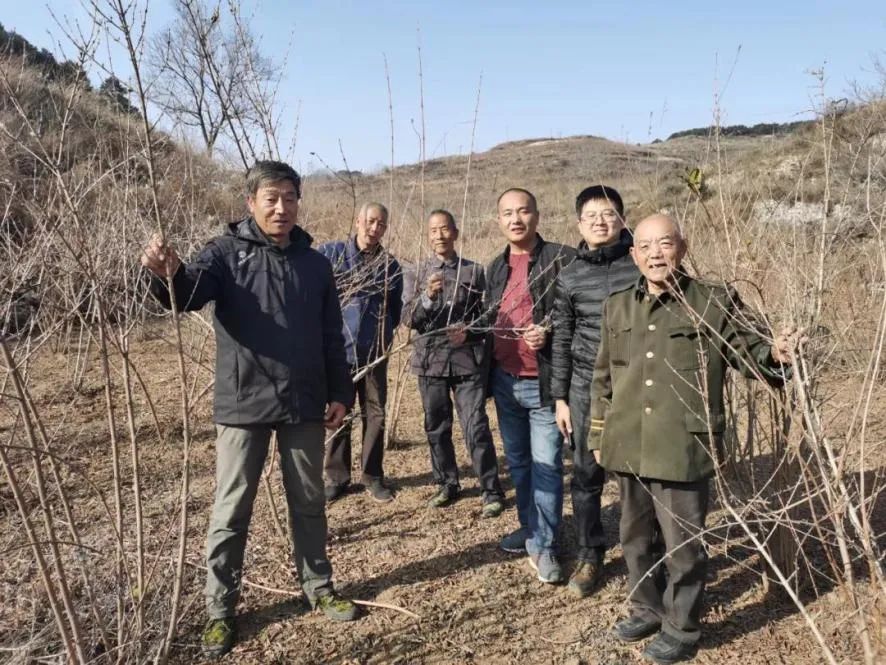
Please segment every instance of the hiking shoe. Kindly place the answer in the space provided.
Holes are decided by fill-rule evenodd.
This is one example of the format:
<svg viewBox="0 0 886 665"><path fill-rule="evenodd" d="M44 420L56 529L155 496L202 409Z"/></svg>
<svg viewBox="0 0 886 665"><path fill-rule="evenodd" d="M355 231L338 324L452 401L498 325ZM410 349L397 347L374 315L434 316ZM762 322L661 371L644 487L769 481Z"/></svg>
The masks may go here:
<svg viewBox="0 0 886 665"><path fill-rule="evenodd" d="M333 483L325 485L324 490L325 497L327 502L333 501L339 498L346 493L349 483L347 482L335 484Z"/></svg>
<svg viewBox="0 0 886 665"><path fill-rule="evenodd" d="M530 566L537 572L537 577L539 581L549 584L558 584L563 582L563 573L559 563L553 555L549 552L543 552L539 554L531 554L529 557Z"/></svg>
<svg viewBox="0 0 886 665"><path fill-rule="evenodd" d="M685 643L662 631L645 649L642 655L646 659L662 665L669 665L691 659L695 656L697 649L696 644Z"/></svg>
<svg viewBox="0 0 886 665"><path fill-rule="evenodd" d="M391 490L384 485L381 479L374 479L369 482L367 486L367 490L373 499L379 502L389 502L394 498Z"/></svg>
<svg viewBox="0 0 886 665"><path fill-rule="evenodd" d="M459 491L447 485L445 485L440 487L431 498L427 502L428 507L435 508L441 508L449 505L454 501Z"/></svg>
<svg viewBox="0 0 886 665"><path fill-rule="evenodd" d="M526 552L526 542L528 535L527 531L521 527L502 538L499 544L500 549L510 553L521 554Z"/></svg>
<svg viewBox="0 0 886 665"><path fill-rule="evenodd" d="M497 497L484 502L481 512L481 517L486 518L493 518L497 517L502 513L504 508L503 501Z"/></svg>
<svg viewBox="0 0 886 665"><path fill-rule="evenodd" d="M614 627L613 632L616 638L623 642L629 643L638 641L659 631L661 627L661 622L657 620L650 620L640 617L631 615L617 622Z"/></svg>
<svg viewBox="0 0 886 665"><path fill-rule="evenodd" d="M234 618L228 617L229 618L211 619L206 623L201 639L202 651L203 656L212 660L218 659L230 652L236 641L236 626Z"/></svg>
<svg viewBox="0 0 886 665"><path fill-rule="evenodd" d="M583 561L579 561L575 569L569 579L567 587L568 591L578 598L583 598L591 594L602 576L602 566L595 562Z"/></svg>
<svg viewBox="0 0 886 665"><path fill-rule="evenodd" d="M327 617L336 621L351 621L356 618L358 610L357 605L350 600L342 597L333 591L319 596L314 599L312 603L313 608L321 610Z"/></svg>

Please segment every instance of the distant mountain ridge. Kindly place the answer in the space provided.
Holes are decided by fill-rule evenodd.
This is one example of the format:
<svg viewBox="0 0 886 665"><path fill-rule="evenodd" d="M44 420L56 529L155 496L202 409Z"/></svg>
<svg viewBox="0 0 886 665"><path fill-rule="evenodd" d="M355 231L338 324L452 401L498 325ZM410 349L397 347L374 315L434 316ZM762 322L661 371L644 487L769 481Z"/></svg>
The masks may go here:
<svg viewBox="0 0 886 665"><path fill-rule="evenodd" d="M74 61L58 61L50 51L36 47L20 34L7 30L0 22L0 56L13 57L23 57L26 63L40 70L47 79L71 82L79 79L87 89L92 89L85 71ZM741 137L784 135L809 125L812 120L783 123L760 123L750 126L741 124L719 127L720 136ZM125 85L113 76L102 84L101 91L104 95L112 99L119 110L130 113L136 110L130 106ZM510 141L494 146L489 150L497 150L558 140L552 137L536 137ZM711 135L715 129L711 126L687 129L672 133L666 140L688 137L705 137ZM601 137L589 134L557 138L562 139L593 139L606 140Z"/></svg>
<svg viewBox="0 0 886 665"><path fill-rule="evenodd" d="M768 136L780 134L788 134L810 125L813 121L807 120L784 123L759 123L751 126L747 126L742 124L719 127L718 132L723 136ZM712 126L677 131L668 136L666 140L670 140L689 136L704 137L711 135L716 129Z"/></svg>

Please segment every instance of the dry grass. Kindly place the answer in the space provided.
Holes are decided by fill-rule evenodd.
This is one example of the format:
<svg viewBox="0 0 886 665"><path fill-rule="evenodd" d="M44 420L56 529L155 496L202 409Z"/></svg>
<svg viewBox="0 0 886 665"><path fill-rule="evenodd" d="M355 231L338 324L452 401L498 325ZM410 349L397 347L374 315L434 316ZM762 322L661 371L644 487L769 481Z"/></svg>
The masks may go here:
<svg viewBox="0 0 886 665"><path fill-rule="evenodd" d="M626 572L617 544L609 553L604 584L594 596L578 602L562 588L553 588L536 581L524 559L498 551L496 541L517 522L513 505L497 520L479 519L480 497L458 434L456 442L465 490L463 498L447 510L431 511L423 505L433 490L419 406L415 400L405 400L396 450L387 451L386 470L398 490L396 501L380 506L364 494L351 494L329 507L330 549L338 588L353 597L398 605L422 616L419 621L388 610L372 609L356 624L338 625L306 610L298 599L247 585L241 604L244 640L233 655L238 663L452 663L456 662L625 663L636 661L640 648L621 646L607 632L624 608ZM720 509L710 521L711 568L701 663L819 662L818 652L803 635L805 626L788 600L763 593L760 561ZM97 565L115 546L101 535L109 516L83 482L83 476L103 484L94 490L109 491L102 406L96 400L103 386L94 355L81 392L73 393L67 385L64 354L47 353L34 363L35 401L48 420L65 422L66 435L54 449L67 463L66 485L77 500L84 540L98 551L83 555ZM147 339L139 343L132 362L150 368L148 388L156 397L163 431L174 435L159 441L147 416L137 422L142 448L147 552L161 552L174 527L178 484L174 350L168 340ZM214 431L209 425L209 405L205 399L196 405L188 554L189 566L184 590L186 609L173 655L174 662L192 662L198 655L199 632L202 627L203 542L214 489ZM21 663L27 651L21 637L29 633L34 651L45 649L47 634L35 631L34 612L46 597L21 540L19 518L11 511L4 516L2 597L15 600L2 604L0 623L20 652L8 652L11 659ZM266 497L259 493L247 555L247 579L262 586L299 593L287 563L287 550L276 535ZM861 659L851 626L841 620L844 610L839 589L819 579L821 597L813 605L845 663ZM616 485L609 483L604 496L604 524L612 544L617 542L618 505ZM566 550L572 549L571 509L566 503ZM813 560L824 569L827 564L820 552ZM275 469L275 492L283 492ZM160 559L157 566L168 569L172 562ZM154 590L159 603L165 589Z"/></svg>

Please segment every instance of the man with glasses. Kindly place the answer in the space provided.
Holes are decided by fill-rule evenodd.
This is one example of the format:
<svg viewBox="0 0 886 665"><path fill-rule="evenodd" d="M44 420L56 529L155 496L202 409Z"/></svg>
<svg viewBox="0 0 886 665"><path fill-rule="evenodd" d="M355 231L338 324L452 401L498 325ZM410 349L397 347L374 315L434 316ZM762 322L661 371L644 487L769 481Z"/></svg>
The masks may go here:
<svg viewBox="0 0 886 665"><path fill-rule="evenodd" d="M590 595L601 577L606 545L600 514L605 472L598 462L597 453L588 449L590 390L594 364L600 339L600 327L603 303L610 294L631 285L640 274L630 257L631 233L625 228L623 199L614 188L596 184L585 189L576 198L575 206L579 232L581 236L576 260L560 272L555 283L551 394L556 401L556 416L558 428L573 450L573 476L570 485L577 542L577 562L568 584L568 590L580 598Z"/></svg>

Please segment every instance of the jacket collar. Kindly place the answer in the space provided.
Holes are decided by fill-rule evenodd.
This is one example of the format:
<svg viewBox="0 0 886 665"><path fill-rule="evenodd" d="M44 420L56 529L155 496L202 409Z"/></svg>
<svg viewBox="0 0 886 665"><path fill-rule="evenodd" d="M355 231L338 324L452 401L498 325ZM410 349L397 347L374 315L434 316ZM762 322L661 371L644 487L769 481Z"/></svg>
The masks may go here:
<svg viewBox="0 0 886 665"><path fill-rule="evenodd" d="M356 235L351 235L346 242L346 253L351 260L366 256L376 256L385 250L381 244L377 245L376 248L368 250L361 250L357 244Z"/></svg>
<svg viewBox="0 0 886 665"><path fill-rule="evenodd" d="M630 231L626 229L622 229L618 241L612 245L593 249L589 248L586 241L582 239L577 248L578 258L587 262L597 264L601 264L610 263L629 254L631 248L633 244L633 237Z"/></svg>
<svg viewBox="0 0 886 665"><path fill-rule="evenodd" d="M254 218L250 216L242 220L228 224L227 234L251 242L262 245L279 248L259 227ZM290 232L290 245L284 250L309 248L313 242L313 236L296 224Z"/></svg>
<svg viewBox="0 0 886 665"><path fill-rule="evenodd" d="M435 255L430 256L426 261L426 265L431 268L445 268L443 267L457 268L462 259L460 257L456 252L451 259L441 259Z"/></svg>
<svg viewBox="0 0 886 665"><path fill-rule="evenodd" d="M545 243L545 242L541 235L536 232L536 242L530 253L530 265L534 264L537 260ZM510 250L510 245L507 245L501 255L506 266L509 262Z"/></svg>
<svg viewBox="0 0 886 665"><path fill-rule="evenodd" d="M668 290L657 296L651 296L657 300L662 301L670 300L674 298L674 292L685 293L689 285L693 282L693 278L682 270L682 265L677 270L676 288ZM636 300L640 301L650 295L645 277L641 275L636 283L634 295Z"/></svg>

